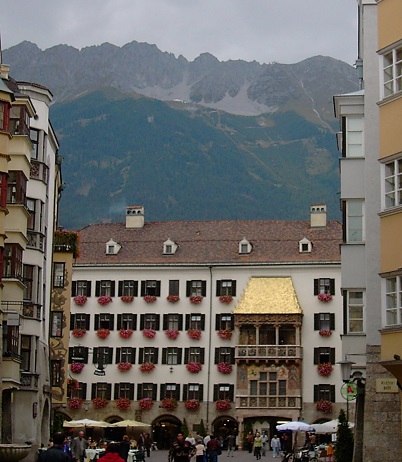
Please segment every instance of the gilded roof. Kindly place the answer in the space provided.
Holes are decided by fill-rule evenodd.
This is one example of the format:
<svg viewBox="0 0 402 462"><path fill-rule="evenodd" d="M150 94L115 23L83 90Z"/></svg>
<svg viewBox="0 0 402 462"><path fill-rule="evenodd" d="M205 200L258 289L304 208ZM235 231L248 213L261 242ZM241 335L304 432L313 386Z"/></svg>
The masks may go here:
<svg viewBox="0 0 402 462"><path fill-rule="evenodd" d="M302 312L296 294L291 277L251 277L239 302L234 310L234 314L302 314Z"/></svg>
<svg viewBox="0 0 402 462"><path fill-rule="evenodd" d="M309 221L248 220L232 220L234 221L145 222L143 229L127 229L124 223L106 223L90 225L78 231L80 238L80 256L75 263L79 265L181 265L235 264L234 265L293 263L297 264L340 263L340 245L342 241L342 228L340 222L330 221L322 228L312 228ZM168 238L177 244L178 248L174 255L163 255L163 244ZM106 244L111 238L121 246L121 250L115 255L106 254ZM299 243L305 237L312 242L312 253L299 253ZM252 244L252 251L248 254L239 254L239 243L244 237Z"/></svg>

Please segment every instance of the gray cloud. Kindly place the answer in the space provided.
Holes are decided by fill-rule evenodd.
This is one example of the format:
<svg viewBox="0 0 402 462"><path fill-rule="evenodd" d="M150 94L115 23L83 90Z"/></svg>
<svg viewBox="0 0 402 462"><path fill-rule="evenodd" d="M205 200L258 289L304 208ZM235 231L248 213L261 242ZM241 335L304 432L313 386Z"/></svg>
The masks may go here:
<svg viewBox="0 0 402 462"><path fill-rule="evenodd" d="M352 64L357 57L357 0L110 0L71 0L64 2L57 0L41 0L37 2L28 2L24 0L14 0L11 8L8 0L0 0L1 9L0 26L3 50L26 40L37 44L42 50L60 44L66 44L79 48L108 42L121 46L134 40L155 44L163 51L173 52L176 56L181 54L191 61L204 52L210 52L220 60L243 59L248 61L292 63L320 54L334 57Z"/></svg>

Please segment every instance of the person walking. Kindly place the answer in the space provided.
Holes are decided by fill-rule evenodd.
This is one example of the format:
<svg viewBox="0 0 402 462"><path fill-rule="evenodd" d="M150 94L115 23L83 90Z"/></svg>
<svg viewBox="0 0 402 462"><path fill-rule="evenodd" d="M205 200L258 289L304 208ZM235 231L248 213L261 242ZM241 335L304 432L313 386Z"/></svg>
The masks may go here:
<svg viewBox="0 0 402 462"><path fill-rule="evenodd" d="M261 437L262 439L262 456L266 456L266 452L267 448L268 437L265 430L263 433Z"/></svg>
<svg viewBox="0 0 402 462"><path fill-rule="evenodd" d="M194 447L189 444L185 442L183 433L179 432L176 439L173 443L169 451L168 456L168 462L188 462L194 455L196 451Z"/></svg>
<svg viewBox="0 0 402 462"><path fill-rule="evenodd" d="M41 451L40 456L39 454L38 462L70 462L73 460L68 453L63 450L66 439L65 435L62 433L56 433L53 437L53 445L45 451Z"/></svg>
<svg viewBox="0 0 402 462"><path fill-rule="evenodd" d="M85 456L85 451L88 447L88 443L87 442L85 438L84 440L84 431L80 430L78 434L73 440L71 446L72 459L78 462L84 462Z"/></svg>
<svg viewBox="0 0 402 462"><path fill-rule="evenodd" d="M271 440L271 447L273 451L273 456L274 458L279 457L279 453L281 449L281 441L276 434L275 434L273 438Z"/></svg>
<svg viewBox="0 0 402 462"><path fill-rule="evenodd" d="M131 446L130 443L128 435L124 435L122 440L120 444L119 454L122 459L124 459L125 462L127 462L128 454Z"/></svg>
<svg viewBox="0 0 402 462"><path fill-rule="evenodd" d="M153 442L151 438L149 433L145 433L144 438L144 450L146 453L146 457L148 457L149 459L150 455L151 447Z"/></svg>
<svg viewBox="0 0 402 462"><path fill-rule="evenodd" d="M254 438L254 454L257 460L261 459L262 440L262 438L259 432L257 432Z"/></svg>
<svg viewBox="0 0 402 462"><path fill-rule="evenodd" d="M235 449L235 436L231 433L230 432L227 438L227 457L231 456L232 457L234 456L233 452Z"/></svg>
<svg viewBox="0 0 402 462"><path fill-rule="evenodd" d="M209 462L216 462L218 461L218 457L221 453L221 451L220 444L217 438L213 435L211 435L211 439L208 441L207 446L207 458Z"/></svg>
<svg viewBox="0 0 402 462"><path fill-rule="evenodd" d="M110 443L107 447L104 455L100 457L99 461L100 460L103 462L124 462L124 459L120 457L119 452L119 444L117 443Z"/></svg>
<svg viewBox="0 0 402 462"><path fill-rule="evenodd" d="M205 454L205 449L206 449L204 444L202 438L199 438L196 443L195 447L196 451L195 456L196 454L196 462L204 462Z"/></svg>
<svg viewBox="0 0 402 462"><path fill-rule="evenodd" d="M249 431L246 437L246 440L249 454L250 453L252 453L253 443L254 439L253 435L251 431Z"/></svg>

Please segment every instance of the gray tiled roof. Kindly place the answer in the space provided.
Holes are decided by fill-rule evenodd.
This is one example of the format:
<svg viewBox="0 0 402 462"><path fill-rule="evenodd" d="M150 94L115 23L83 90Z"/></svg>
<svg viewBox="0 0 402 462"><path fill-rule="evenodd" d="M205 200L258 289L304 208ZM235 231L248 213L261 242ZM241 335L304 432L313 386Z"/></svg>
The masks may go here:
<svg viewBox="0 0 402 462"><path fill-rule="evenodd" d="M281 263L294 262L299 263L340 262L340 245L342 237L342 228L339 222L327 222L326 228L311 228L308 221L194 221L190 222L156 222L146 223L142 229L126 229L125 223L110 223L89 225L79 231L81 255L77 260L77 264L132 264L136 265L157 264L240 264ZM163 243L169 238L180 246L174 255L163 255ZM111 238L123 247L117 255L106 255L106 244ZM305 237L313 243L312 253L299 253L299 241ZM239 243L245 237L253 246L252 253L244 255L239 254Z"/></svg>

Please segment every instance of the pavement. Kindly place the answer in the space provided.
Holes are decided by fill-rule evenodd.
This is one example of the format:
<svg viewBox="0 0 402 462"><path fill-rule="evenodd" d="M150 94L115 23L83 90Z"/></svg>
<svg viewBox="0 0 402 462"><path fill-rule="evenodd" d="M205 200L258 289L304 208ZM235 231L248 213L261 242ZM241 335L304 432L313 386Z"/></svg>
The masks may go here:
<svg viewBox="0 0 402 462"><path fill-rule="evenodd" d="M221 456L217 457L219 462L252 462L256 461L255 456L247 451L242 450L233 452L233 457L227 457L227 451L223 451ZM157 451L151 451L151 458L145 458L146 462L168 462L168 450L159 450ZM261 456L261 462L282 462L282 457L277 458L273 458L272 451L267 451L266 456ZM195 457L190 461L195 462Z"/></svg>

